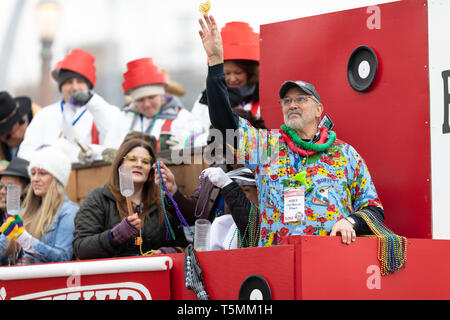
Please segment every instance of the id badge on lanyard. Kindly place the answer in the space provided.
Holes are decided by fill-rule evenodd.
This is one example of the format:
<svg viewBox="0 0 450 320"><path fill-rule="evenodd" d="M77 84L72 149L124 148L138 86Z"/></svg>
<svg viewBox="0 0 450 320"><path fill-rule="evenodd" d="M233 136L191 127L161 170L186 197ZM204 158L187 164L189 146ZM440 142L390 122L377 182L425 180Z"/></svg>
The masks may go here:
<svg viewBox="0 0 450 320"><path fill-rule="evenodd" d="M285 187L284 190L284 223L296 222L300 221L305 220L305 187Z"/></svg>

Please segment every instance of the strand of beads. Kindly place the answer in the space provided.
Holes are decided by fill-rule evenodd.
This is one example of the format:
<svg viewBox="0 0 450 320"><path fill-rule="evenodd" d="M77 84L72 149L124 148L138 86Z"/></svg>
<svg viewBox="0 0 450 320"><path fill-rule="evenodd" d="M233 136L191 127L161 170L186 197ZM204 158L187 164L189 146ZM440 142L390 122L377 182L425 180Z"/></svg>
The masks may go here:
<svg viewBox="0 0 450 320"><path fill-rule="evenodd" d="M139 244L139 249L141 256L149 256L153 255L156 251L157 250L150 250L144 253L142 249L142 242L143 244L142 237L142 231L141 229L140 229L139 233L140 231L141 240Z"/></svg>
<svg viewBox="0 0 450 320"><path fill-rule="evenodd" d="M164 182L160 171L160 167L158 161L156 165L157 166L157 170L160 177L159 188L160 194L161 204L163 211L166 230L166 240L170 239L169 238L169 234L171 235L174 240L175 236L169 220L166 213L164 198L165 197L164 190L163 186L162 185Z"/></svg>
<svg viewBox="0 0 450 320"><path fill-rule="evenodd" d="M325 151L329 148L336 139L336 135L334 131L330 131L325 127L320 127L320 140L316 143L312 143L303 141L292 128L287 127L286 125L282 125L281 130L288 135L295 144L304 150Z"/></svg>
<svg viewBox="0 0 450 320"><path fill-rule="evenodd" d="M249 227L250 225L248 236L248 247L256 247L259 241L259 236L258 238L259 232L259 221L260 221L259 217L258 208L253 204L251 204L251 210L249 216Z"/></svg>
<svg viewBox="0 0 450 320"><path fill-rule="evenodd" d="M241 234L238 228L236 228L230 241L228 248L231 248L232 243L235 236L237 233L238 239L237 248L252 247L257 247L259 240L258 234L259 236L259 229L260 223L259 215L257 209L252 202L249 214L248 223L245 229L243 234Z"/></svg>
<svg viewBox="0 0 450 320"><path fill-rule="evenodd" d="M381 274L386 275L395 273L405 267L407 252L407 241L406 237L398 236L380 221L368 210L363 209L355 213L362 217L372 231L378 238L378 259L381 265Z"/></svg>
<svg viewBox="0 0 450 320"><path fill-rule="evenodd" d="M213 188L213 184L210 184L210 185L207 192L206 193L207 196L204 198L205 200L203 204L203 207L200 213L197 216L197 210L200 198L200 195L202 195L202 191L205 186L207 182L207 178L203 176L205 175L204 174L202 171L200 178L200 183L198 189L196 190L199 196L197 199L194 212L194 216L197 218L203 215L205 209L209 199L210 199L210 195Z"/></svg>
<svg viewBox="0 0 450 320"><path fill-rule="evenodd" d="M165 206L165 195L167 195L170 200L173 204L175 208L178 217L181 223L188 228L189 231L192 235L193 233L188 224L181 213L178 206L176 202L171 195L164 181L161 173L159 161L157 161L156 164L157 171L159 175L159 184L161 203L163 211L166 224L166 237L168 241L169 237L169 230L173 240L175 240L175 236L172 228L170 224Z"/></svg>

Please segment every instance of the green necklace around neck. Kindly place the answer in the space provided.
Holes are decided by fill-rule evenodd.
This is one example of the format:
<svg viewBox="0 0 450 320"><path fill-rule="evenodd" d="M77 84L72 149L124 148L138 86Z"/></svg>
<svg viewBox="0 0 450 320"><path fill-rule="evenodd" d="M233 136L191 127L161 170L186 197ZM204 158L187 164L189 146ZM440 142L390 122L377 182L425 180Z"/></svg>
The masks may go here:
<svg viewBox="0 0 450 320"><path fill-rule="evenodd" d="M334 131L328 131L328 141L322 144L317 144L319 143L314 144L310 142L306 142L301 139L293 129L286 126L287 125L282 125L281 128L292 140L295 144L296 144L301 148L305 150L324 151L326 151L332 144L336 139L336 135ZM325 132L321 132L322 135Z"/></svg>

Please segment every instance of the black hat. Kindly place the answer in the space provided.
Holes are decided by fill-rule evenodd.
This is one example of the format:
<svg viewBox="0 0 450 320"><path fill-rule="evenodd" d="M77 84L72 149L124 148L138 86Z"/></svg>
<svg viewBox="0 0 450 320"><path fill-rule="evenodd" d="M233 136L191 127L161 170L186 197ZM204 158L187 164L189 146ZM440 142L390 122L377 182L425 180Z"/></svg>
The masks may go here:
<svg viewBox="0 0 450 320"><path fill-rule="evenodd" d="M315 97L318 102L321 103L321 101L320 97L315 88L312 84L302 81L285 81L280 88L279 95L280 98L283 99L288 90L295 87L299 87L301 89L306 93Z"/></svg>
<svg viewBox="0 0 450 320"><path fill-rule="evenodd" d="M4 175L12 176L16 176L25 179L28 183L30 179L28 174L28 170L29 161L26 160L18 157L15 157L9 164L6 168L6 169L1 172L0 171L0 176L6 176Z"/></svg>
<svg viewBox="0 0 450 320"><path fill-rule="evenodd" d="M242 185L250 185L254 186L256 185L255 178L251 170L245 167L243 167L227 172L228 177L235 181L237 184Z"/></svg>
<svg viewBox="0 0 450 320"><path fill-rule="evenodd" d="M79 78L86 82L89 88L90 89L94 88L93 87L92 83L85 77L82 75L76 72L70 70L64 69L62 69L58 71L57 79L59 91L61 91L61 88L65 81L66 81L72 78Z"/></svg>
<svg viewBox="0 0 450 320"><path fill-rule="evenodd" d="M11 130L14 124L20 121L22 117L22 113L20 111L20 106L19 102L12 98L10 94L3 90L0 94L0 137L7 133Z"/></svg>
<svg viewBox="0 0 450 320"><path fill-rule="evenodd" d="M15 97L14 100L18 103L19 107L19 112L22 116L26 114L32 114L32 102L30 98L26 96L18 96L20 97Z"/></svg>

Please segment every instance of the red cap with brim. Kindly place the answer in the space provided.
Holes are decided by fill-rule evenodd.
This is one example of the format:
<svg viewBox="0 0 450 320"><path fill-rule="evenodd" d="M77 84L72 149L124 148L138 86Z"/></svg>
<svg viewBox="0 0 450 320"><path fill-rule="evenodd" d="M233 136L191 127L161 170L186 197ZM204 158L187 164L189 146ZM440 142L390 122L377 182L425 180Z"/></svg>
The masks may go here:
<svg viewBox="0 0 450 320"><path fill-rule="evenodd" d="M152 58L141 58L127 63L127 71L123 74L124 80L122 86L124 93L128 93L131 90L138 87L155 84L163 84L165 87L168 83L168 76L159 69L153 62Z"/></svg>
<svg viewBox="0 0 450 320"><path fill-rule="evenodd" d="M81 75L87 79L91 82L92 86L95 86L96 80L96 69L94 63L95 59L93 55L86 51L79 49L73 49L65 56L63 60L59 61L55 66L51 73L51 74L55 81L58 81L58 75L61 70L68 70L72 71Z"/></svg>
<svg viewBox="0 0 450 320"><path fill-rule="evenodd" d="M221 30L221 35L223 44L224 60L250 60L259 62L260 57L259 46L259 34L254 32L247 22L228 22Z"/></svg>

